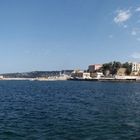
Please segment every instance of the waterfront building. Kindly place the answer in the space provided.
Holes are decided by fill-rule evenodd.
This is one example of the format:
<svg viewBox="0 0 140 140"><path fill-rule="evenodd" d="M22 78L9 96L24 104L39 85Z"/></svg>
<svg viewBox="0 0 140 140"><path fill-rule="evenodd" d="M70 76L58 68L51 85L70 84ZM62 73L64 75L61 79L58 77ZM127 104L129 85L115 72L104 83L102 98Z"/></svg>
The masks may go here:
<svg viewBox="0 0 140 140"><path fill-rule="evenodd" d="M71 73L71 77L76 78L78 77L81 78L83 77L83 71L79 70L75 70Z"/></svg>
<svg viewBox="0 0 140 140"><path fill-rule="evenodd" d="M88 70L91 74L92 73L99 70L102 66L101 64L95 64L93 65L89 65Z"/></svg>
<svg viewBox="0 0 140 140"><path fill-rule="evenodd" d="M132 75L139 75L140 71L140 63L137 62L133 62L132 65Z"/></svg>
<svg viewBox="0 0 140 140"><path fill-rule="evenodd" d="M91 79L90 74L89 72L84 72L83 75L83 79Z"/></svg>
<svg viewBox="0 0 140 140"><path fill-rule="evenodd" d="M136 72L140 71L140 63L134 62L132 64L132 72Z"/></svg>
<svg viewBox="0 0 140 140"><path fill-rule="evenodd" d="M0 75L0 80L4 78L3 75Z"/></svg>
<svg viewBox="0 0 140 140"><path fill-rule="evenodd" d="M89 72L85 72L80 70L76 70L71 73L71 77L74 78L87 79L91 79L90 74Z"/></svg>
<svg viewBox="0 0 140 140"><path fill-rule="evenodd" d="M104 74L101 72L93 72L95 73L90 73L90 77L95 78L99 78L104 77Z"/></svg>

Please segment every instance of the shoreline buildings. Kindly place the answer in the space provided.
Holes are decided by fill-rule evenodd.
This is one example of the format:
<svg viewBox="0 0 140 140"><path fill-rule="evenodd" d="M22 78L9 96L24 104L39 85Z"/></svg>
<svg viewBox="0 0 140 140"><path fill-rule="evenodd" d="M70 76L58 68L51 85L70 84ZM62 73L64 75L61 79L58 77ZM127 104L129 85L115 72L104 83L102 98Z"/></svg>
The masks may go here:
<svg viewBox="0 0 140 140"><path fill-rule="evenodd" d="M140 80L140 63L136 62L131 62L129 63L127 62L123 64L114 62L110 63L107 64L109 64L107 68L105 69L104 64L93 64L88 66L88 70L85 72L86 71L77 70L73 71L71 75L71 78L74 79L83 79L87 80L96 79L104 80L108 79L115 80L136 80L136 79ZM108 74L102 74L104 73L102 72L105 70L105 73L106 73L107 70L108 72ZM116 71L116 73L114 74L111 73L114 71ZM120 64L120 66L117 65ZM127 67L126 65L127 63Z"/></svg>
<svg viewBox="0 0 140 140"><path fill-rule="evenodd" d="M96 80L100 79L101 80L112 79L114 80L119 79L123 80L130 79L128 80L134 79L132 80L139 79L140 81L140 63L136 62L129 62L123 63L112 61L114 62L111 62L103 64L93 64L88 66L87 70L69 70L58 71L40 72L42 71L37 72L21 73L5 74L1 74L0 76L0 80L37 80L41 81L58 80L66 80L71 79L76 80L74 79L85 80Z"/></svg>
<svg viewBox="0 0 140 140"><path fill-rule="evenodd" d="M102 68L102 64L92 64L94 65L89 65L88 67L88 71L91 73L97 71L101 68Z"/></svg>

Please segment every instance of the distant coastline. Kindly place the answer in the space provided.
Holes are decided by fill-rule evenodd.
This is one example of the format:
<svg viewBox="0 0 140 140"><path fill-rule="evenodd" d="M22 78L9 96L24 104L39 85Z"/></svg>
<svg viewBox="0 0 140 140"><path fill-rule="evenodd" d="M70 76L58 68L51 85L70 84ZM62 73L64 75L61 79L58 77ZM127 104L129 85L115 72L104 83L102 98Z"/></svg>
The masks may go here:
<svg viewBox="0 0 140 140"><path fill-rule="evenodd" d="M62 74L71 75L71 74L73 70L63 70L59 71L36 71L26 72L18 73L20 72L14 73L6 73L0 74L0 76L2 76L4 78L24 78L22 79L26 78L24 79L33 78L45 78L59 76Z"/></svg>
<svg viewBox="0 0 140 140"><path fill-rule="evenodd" d="M66 80L85 81L113 81L111 82L118 81L133 81L140 82L140 63L136 62L127 62L123 63L115 61L111 62L102 64L95 64L89 65L87 70L78 70L80 69L74 70L70 70L52 71L36 71L20 73L14 73L0 74L0 80L20 80L39 81L51 81Z"/></svg>

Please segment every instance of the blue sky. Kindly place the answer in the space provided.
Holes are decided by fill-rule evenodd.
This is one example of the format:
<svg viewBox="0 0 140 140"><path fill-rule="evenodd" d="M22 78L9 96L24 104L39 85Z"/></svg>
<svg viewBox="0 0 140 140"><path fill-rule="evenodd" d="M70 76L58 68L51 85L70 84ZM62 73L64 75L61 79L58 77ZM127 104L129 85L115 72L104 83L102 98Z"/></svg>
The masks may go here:
<svg viewBox="0 0 140 140"><path fill-rule="evenodd" d="M140 61L140 1L128 0L127 1L123 0L4 0L6 1L0 0L0 65L1 63L0 73L9 72L22 72L38 70L50 70L73 69L86 69L91 64L98 63L102 63L115 60L124 62L125 61Z"/></svg>

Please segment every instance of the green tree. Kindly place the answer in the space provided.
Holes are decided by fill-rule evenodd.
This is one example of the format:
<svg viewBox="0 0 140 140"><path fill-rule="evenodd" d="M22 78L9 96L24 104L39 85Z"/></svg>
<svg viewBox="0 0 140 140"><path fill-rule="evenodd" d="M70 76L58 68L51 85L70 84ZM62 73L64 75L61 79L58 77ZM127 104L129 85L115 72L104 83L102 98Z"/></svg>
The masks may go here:
<svg viewBox="0 0 140 140"><path fill-rule="evenodd" d="M102 69L104 74L107 72L105 71L109 71L109 73L113 75L117 73L118 69L122 67L122 64L120 62L114 61L112 62L111 62L103 64L103 65Z"/></svg>
<svg viewBox="0 0 140 140"><path fill-rule="evenodd" d="M111 70L112 75L116 74L118 70L118 69L122 67L122 64L119 62L114 61L112 64L112 72Z"/></svg>
<svg viewBox="0 0 140 140"><path fill-rule="evenodd" d="M131 74L132 70L132 63L129 63L127 62L123 64L122 67L125 68L126 68L126 74L129 75Z"/></svg>

